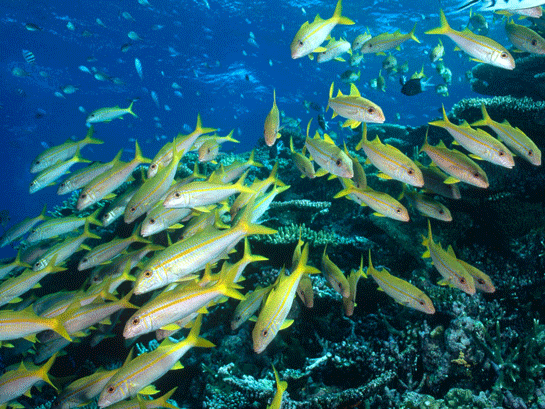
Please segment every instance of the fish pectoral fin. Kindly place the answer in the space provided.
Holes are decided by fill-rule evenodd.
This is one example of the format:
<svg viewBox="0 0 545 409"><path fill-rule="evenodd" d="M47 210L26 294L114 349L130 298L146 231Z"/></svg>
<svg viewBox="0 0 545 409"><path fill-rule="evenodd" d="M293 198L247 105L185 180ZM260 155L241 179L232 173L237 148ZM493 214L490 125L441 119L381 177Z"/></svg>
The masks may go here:
<svg viewBox="0 0 545 409"><path fill-rule="evenodd" d="M257 316L253 315L253 316L248 319L248 320L253 322L257 322Z"/></svg>
<svg viewBox="0 0 545 409"><path fill-rule="evenodd" d="M482 160L484 159L479 156L475 154L470 153L468 156L474 159L478 160Z"/></svg>
<svg viewBox="0 0 545 409"><path fill-rule="evenodd" d="M452 176L449 177L443 181L443 183L448 184L452 184L459 183L460 181L460 180Z"/></svg>
<svg viewBox="0 0 545 409"><path fill-rule="evenodd" d="M317 172L316 170L315 177L321 177L329 173L328 171L323 168L320 168Z"/></svg>
<svg viewBox="0 0 545 409"><path fill-rule="evenodd" d="M292 325L294 321L293 319L286 319L281 326L280 329L281 330L285 329Z"/></svg>
<svg viewBox="0 0 545 409"><path fill-rule="evenodd" d="M470 60L476 62L486 64L484 61L478 59L472 58L470 58Z"/></svg>
<svg viewBox="0 0 545 409"><path fill-rule="evenodd" d="M394 179L392 177L382 172L380 172L376 175L381 179L388 180Z"/></svg>
<svg viewBox="0 0 545 409"><path fill-rule="evenodd" d="M8 304L17 303L22 301L23 299L20 297L16 297L14 298L8 302ZM41 286L39 287L34 287L36 288L40 288ZM36 284L36 285L40 285L38 284L40 283Z"/></svg>
<svg viewBox="0 0 545 409"><path fill-rule="evenodd" d="M210 210L203 206L197 206L199 207L195 207L192 209L199 211L203 213L210 213Z"/></svg>
<svg viewBox="0 0 545 409"><path fill-rule="evenodd" d="M376 212L372 213L374 216L381 217L386 217L386 216L380 213Z"/></svg>
<svg viewBox="0 0 545 409"><path fill-rule="evenodd" d="M184 368L180 361L177 361L171 369L172 370L177 370L182 369Z"/></svg>
<svg viewBox="0 0 545 409"><path fill-rule="evenodd" d="M309 55L308 53L308 57L310 60L314 60L314 56L311 52Z"/></svg>
<svg viewBox="0 0 545 409"><path fill-rule="evenodd" d="M113 193L111 193L107 195L102 199L110 200L108 199L114 199L117 195Z"/></svg>
<svg viewBox="0 0 545 409"><path fill-rule="evenodd" d="M386 56L386 53L382 51L375 54L378 56Z"/></svg>
<svg viewBox="0 0 545 409"><path fill-rule="evenodd" d="M159 392L154 385L148 385L148 386L138 392L138 394L145 395L153 395L159 393Z"/></svg>
<svg viewBox="0 0 545 409"><path fill-rule="evenodd" d="M346 60L340 57L336 57L334 60L342 62L346 62Z"/></svg>
<svg viewBox="0 0 545 409"><path fill-rule="evenodd" d="M29 398L32 398L31 391L29 388L23 395Z"/></svg>
<svg viewBox="0 0 545 409"><path fill-rule="evenodd" d="M34 343L36 343L37 339L35 334L31 334L29 335L28 335L24 337L23 338L28 341Z"/></svg>
<svg viewBox="0 0 545 409"><path fill-rule="evenodd" d="M318 53L323 52L328 50L324 47L318 47L312 51L314 52L312 53Z"/></svg>

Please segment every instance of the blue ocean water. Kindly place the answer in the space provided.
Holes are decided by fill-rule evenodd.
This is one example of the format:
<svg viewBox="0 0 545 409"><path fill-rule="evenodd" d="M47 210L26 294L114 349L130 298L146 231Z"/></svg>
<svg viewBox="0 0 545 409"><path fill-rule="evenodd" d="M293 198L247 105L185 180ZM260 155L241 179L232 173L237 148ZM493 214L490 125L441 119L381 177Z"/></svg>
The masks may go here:
<svg viewBox="0 0 545 409"><path fill-rule="evenodd" d="M347 69L361 70L361 79L356 83L362 95L381 106L389 123L418 126L437 116L441 103L448 108L463 97L474 96L464 75L474 64L463 54L453 52L454 44L445 38L446 55L443 62L454 74L448 97L437 95L433 88L411 98L400 93L399 75L386 76L386 93L370 88L369 81L378 75L384 57L368 54L359 68L337 61L320 64L307 58L291 60L289 48L293 36L304 21L313 20L316 14L328 19L333 13L335 2L313 1L155 1L148 6L131 2L2 1L0 78L3 152L2 170L3 194L2 209L8 210L13 222L38 213L44 203L61 203L52 187L29 196L28 186L33 177L28 170L32 159L46 147L57 145L72 137L82 139L87 131L85 120L87 115L98 108L118 105L125 108L136 97L134 109L138 117L97 124L95 136L106 141L104 145L85 147L83 156L92 160L109 161L120 148L125 149L124 160L132 157L135 138L139 141L145 155L152 157L164 143L194 127L197 113L201 113L204 125L219 128L222 135L232 130L241 143L228 148L241 152L250 150L262 135L263 121L272 103L272 90L276 89L278 107L287 116L300 120L303 127L316 112L306 110L303 101L311 101L325 108L331 81L347 94L349 87L338 78ZM408 76L422 68L435 85L443 82L431 64L427 53L437 44L438 36L424 35L423 31L438 26L438 1L407 2L402 1L368 2L344 1L343 14L357 22L352 26L337 26L332 35L352 40L367 29L374 35L388 31L408 32L416 22L420 44L410 40L393 52L400 64L409 61ZM489 35L501 43L508 44L503 28L499 23L491 26ZM468 13L448 14L450 24L455 28L465 27ZM92 74L79 70L80 65L122 82L97 81ZM35 55L35 65L25 62L21 50L29 50ZM142 61L143 80L136 73L135 57ZM71 84L78 89L72 94L64 94L60 88ZM16 66L29 74L22 77L11 75ZM42 30L28 31L24 26L30 22ZM128 38L129 31L137 33L141 40L135 41ZM13 251L2 249L0 257L11 256ZM158 104L151 98L151 91L157 94ZM130 48L124 53L120 48L128 44ZM123 12L130 14L130 19L123 17ZM73 31L66 26L73 23ZM343 133L335 124L335 131Z"/></svg>

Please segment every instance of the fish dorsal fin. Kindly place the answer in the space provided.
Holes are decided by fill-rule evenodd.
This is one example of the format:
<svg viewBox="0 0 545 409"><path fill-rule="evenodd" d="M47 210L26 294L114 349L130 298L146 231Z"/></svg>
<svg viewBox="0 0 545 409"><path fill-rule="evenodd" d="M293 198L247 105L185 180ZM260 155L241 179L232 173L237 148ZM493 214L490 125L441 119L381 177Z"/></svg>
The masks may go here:
<svg viewBox="0 0 545 409"><path fill-rule="evenodd" d="M447 251L447 253L454 257L454 258L456 257L454 251L451 244L450 246L449 244Z"/></svg>
<svg viewBox="0 0 545 409"><path fill-rule="evenodd" d="M448 149L442 140L440 140L437 146L438 147Z"/></svg>
<svg viewBox="0 0 545 409"><path fill-rule="evenodd" d="M338 96L343 96L344 95L341 91L340 89L339 89L337 94L335 98L340 97Z"/></svg>
<svg viewBox="0 0 545 409"><path fill-rule="evenodd" d="M318 13L315 17L314 21L313 22L313 23L319 21L323 21L323 20L319 15Z"/></svg>
<svg viewBox="0 0 545 409"><path fill-rule="evenodd" d="M361 97L361 95L359 91L354 83L351 83L350 86L351 86L350 91L350 96L354 96Z"/></svg>
<svg viewBox="0 0 545 409"><path fill-rule="evenodd" d="M335 144L334 142L328 134L324 133L324 138L323 140L328 143L333 145Z"/></svg>

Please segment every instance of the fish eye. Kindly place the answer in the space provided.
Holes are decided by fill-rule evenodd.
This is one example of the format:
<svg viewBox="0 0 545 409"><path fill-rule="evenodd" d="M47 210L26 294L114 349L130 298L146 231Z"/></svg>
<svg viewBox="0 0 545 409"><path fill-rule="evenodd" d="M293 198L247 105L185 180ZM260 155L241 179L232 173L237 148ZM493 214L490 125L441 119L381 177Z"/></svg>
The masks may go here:
<svg viewBox="0 0 545 409"><path fill-rule="evenodd" d="M400 214L401 212L401 208L397 207L399 208L396 208L395 212L396 210L396 213Z"/></svg>
<svg viewBox="0 0 545 409"><path fill-rule="evenodd" d="M116 389L114 386L110 386L109 388L108 386L107 392L111 394L111 393L115 392L115 388Z"/></svg>
<svg viewBox="0 0 545 409"><path fill-rule="evenodd" d="M36 182L34 181L32 181L30 185L31 186L37 185L36 184Z"/></svg>
<svg viewBox="0 0 545 409"><path fill-rule="evenodd" d="M132 207L129 209L131 213L134 213L136 210L136 208L134 207Z"/></svg>
<svg viewBox="0 0 545 409"><path fill-rule="evenodd" d="M500 54L501 58L507 58L508 56L506 52L503 52Z"/></svg>
<svg viewBox="0 0 545 409"><path fill-rule="evenodd" d="M414 173L414 171L411 167L408 171L409 176L410 175L413 175Z"/></svg>
<svg viewBox="0 0 545 409"><path fill-rule="evenodd" d="M505 155L504 151L500 150L498 153L499 156L504 156Z"/></svg>
<svg viewBox="0 0 545 409"><path fill-rule="evenodd" d="M341 166L342 162L341 159L337 159L337 161L335 162L337 166Z"/></svg>
<svg viewBox="0 0 545 409"><path fill-rule="evenodd" d="M149 222L149 224L154 224L155 223L155 219L150 219Z"/></svg>
<svg viewBox="0 0 545 409"><path fill-rule="evenodd" d="M36 165L40 164L40 162L41 161L37 160L34 162Z"/></svg>
<svg viewBox="0 0 545 409"><path fill-rule="evenodd" d="M441 215L445 213L444 212L441 208L439 211L439 215L440 213Z"/></svg>
<svg viewBox="0 0 545 409"><path fill-rule="evenodd" d="M480 175L476 172L472 175L476 178L480 178Z"/></svg>
<svg viewBox="0 0 545 409"><path fill-rule="evenodd" d="M486 284L485 283L483 279L479 278L478 280L477 278L478 283L482 285Z"/></svg>
<svg viewBox="0 0 545 409"><path fill-rule="evenodd" d="M39 267L40 266L40 262L36 262L34 265L35 267Z"/></svg>
<svg viewBox="0 0 545 409"><path fill-rule="evenodd" d="M466 282L465 278L461 277L463 278L459 278L461 279L459 280L461 284L466 284Z"/></svg>
<svg viewBox="0 0 545 409"><path fill-rule="evenodd" d="M150 167L152 169L154 169L158 166L156 164L152 164Z"/></svg>
<svg viewBox="0 0 545 409"><path fill-rule="evenodd" d="M532 39L531 44L532 46L536 46L537 44L537 40L536 39Z"/></svg>
<svg viewBox="0 0 545 409"><path fill-rule="evenodd" d="M268 330L266 329L262 331L262 335L265 336L267 336L268 332Z"/></svg>
<svg viewBox="0 0 545 409"><path fill-rule="evenodd" d="M150 270L146 270L143 275L144 275L144 277L148 278L152 276L152 272Z"/></svg>
<svg viewBox="0 0 545 409"><path fill-rule="evenodd" d="M80 195L80 199L84 199L88 196L84 193L83 193Z"/></svg>
<svg viewBox="0 0 545 409"><path fill-rule="evenodd" d="M303 46L303 41L300 40L298 44L300 45L298 46Z"/></svg>
<svg viewBox="0 0 545 409"><path fill-rule="evenodd" d="M134 325L138 325L140 321L139 318L135 318L132 320L132 324Z"/></svg>
<svg viewBox="0 0 545 409"><path fill-rule="evenodd" d="M426 303L422 300L418 300L419 304L422 306L426 305L424 304Z"/></svg>
<svg viewBox="0 0 545 409"><path fill-rule="evenodd" d="M532 156L533 154L533 150L529 150L528 153L529 156Z"/></svg>
<svg viewBox="0 0 545 409"><path fill-rule="evenodd" d="M177 198L180 198L181 196L180 192L175 192L174 196Z"/></svg>
<svg viewBox="0 0 545 409"><path fill-rule="evenodd" d="M89 261L88 258L84 258L81 260L83 263L87 263Z"/></svg>
<svg viewBox="0 0 545 409"><path fill-rule="evenodd" d="M375 110L373 110L375 109L371 107L367 109L367 111L369 114L373 114Z"/></svg>

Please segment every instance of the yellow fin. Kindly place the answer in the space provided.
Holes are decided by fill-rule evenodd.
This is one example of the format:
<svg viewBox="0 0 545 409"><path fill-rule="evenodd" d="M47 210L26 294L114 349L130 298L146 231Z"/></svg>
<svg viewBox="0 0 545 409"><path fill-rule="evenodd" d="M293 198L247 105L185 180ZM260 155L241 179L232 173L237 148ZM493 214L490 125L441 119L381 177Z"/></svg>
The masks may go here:
<svg viewBox="0 0 545 409"><path fill-rule="evenodd" d="M138 394L147 395L153 395L159 393L159 392L154 385L148 385L148 386L138 392Z"/></svg>

